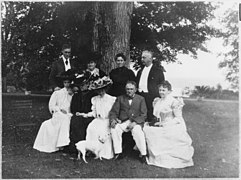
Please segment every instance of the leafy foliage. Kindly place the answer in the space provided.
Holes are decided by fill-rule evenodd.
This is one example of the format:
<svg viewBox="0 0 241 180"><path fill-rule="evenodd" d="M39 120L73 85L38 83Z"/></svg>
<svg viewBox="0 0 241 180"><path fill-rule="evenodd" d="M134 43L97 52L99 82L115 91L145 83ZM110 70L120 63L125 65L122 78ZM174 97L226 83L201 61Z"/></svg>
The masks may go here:
<svg viewBox="0 0 241 180"><path fill-rule="evenodd" d="M35 90L47 89L48 85L48 77L51 65L60 55L62 43L71 43L72 47L72 55L81 63L87 62L88 52L92 50L93 36L93 27L96 20L94 8L94 2L32 2L2 1L2 44L3 76L10 72L16 77L16 86L26 85L28 89ZM146 2L136 3L132 16L131 35L130 43L131 45L131 58L138 63L141 50L148 48L154 51L156 54L157 63L164 61L175 62L177 53L191 53L195 58L197 49L201 49L206 50L202 43L208 38L214 34L215 30L205 25L207 19L212 18L212 12L216 7L210 3L202 2L186 2ZM107 10L109 6L109 2L105 2Z"/></svg>
<svg viewBox="0 0 241 180"><path fill-rule="evenodd" d="M195 89L193 90L193 94L201 97L205 97L209 92L210 91L210 87L208 86L195 86Z"/></svg>
<svg viewBox="0 0 241 180"><path fill-rule="evenodd" d="M238 100L239 96L238 92L235 92L231 90L222 90L222 88L220 84L219 83L215 89L215 87L205 86L195 86L194 90L192 92L191 97L195 97L200 98L200 97L204 98L215 99L221 99L234 100Z"/></svg>
<svg viewBox="0 0 241 180"><path fill-rule="evenodd" d="M72 52L73 56L82 58L81 54L87 51L91 43L91 39L89 34L90 26L88 16L86 19L82 17L87 15L85 12L89 9L90 5L86 3L76 4L72 3L52 2L9 2L5 1L1 3L4 10L2 12L2 48L4 76L11 70L18 78L16 86L21 86L22 79L27 79L26 85L27 83L29 89L46 89L48 86L48 76L52 62L59 57L61 50L61 46L65 43L73 43Z"/></svg>
<svg viewBox="0 0 241 180"><path fill-rule="evenodd" d="M235 3L234 8L230 9L226 12L225 17L222 21L224 25L224 27L221 34L220 35L224 40L224 46L226 46L228 50L220 54L223 58L223 60L219 63L219 67L225 69L226 69L226 78L231 84L232 88L237 90L239 85L239 70L238 43L238 12L237 3L236 5Z"/></svg>
<svg viewBox="0 0 241 180"><path fill-rule="evenodd" d="M187 2L143 2L136 4L132 17L132 31L131 40L132 60L140 59L139 55L141 50L146 49L152 50L155 54L156 58L160 61L174 62L177 61L176 57L178 53L190 54L196 57L198 48L207 51L207 49L201 44L216 32L214 29L206 25L207 20L214 17L212 13L216 7L212 3L200 2Z"/></svg>

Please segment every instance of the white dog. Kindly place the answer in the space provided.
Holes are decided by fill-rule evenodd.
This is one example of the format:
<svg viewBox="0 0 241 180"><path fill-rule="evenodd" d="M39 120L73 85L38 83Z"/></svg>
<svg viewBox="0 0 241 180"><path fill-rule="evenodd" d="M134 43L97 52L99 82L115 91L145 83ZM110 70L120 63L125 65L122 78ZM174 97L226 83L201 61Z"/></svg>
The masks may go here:
<svg viewBox="0 0 241 180"><path fill-rule="evenodd" d="M75 144L78 151L78 158L76 159L80 160L80 154L82 154L82 158L86 164L87 163L88 163L85 158L86 154L86 153L88 150L94 153L96 157L94 158L96 159L100 158L98 159L102 160L102 157L100 153L103 147L103 145L107 139L110 135L111 134L107 134L103 136L103 137L99 135L97 140L95 141L89 141L85 140L79 141L79 142Z"/></svg>

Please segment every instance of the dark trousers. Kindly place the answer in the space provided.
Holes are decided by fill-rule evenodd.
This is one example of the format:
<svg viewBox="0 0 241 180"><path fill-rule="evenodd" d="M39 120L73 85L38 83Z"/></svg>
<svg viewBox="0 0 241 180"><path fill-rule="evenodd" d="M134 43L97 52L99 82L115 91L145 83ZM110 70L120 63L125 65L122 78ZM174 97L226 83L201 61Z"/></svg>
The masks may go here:
<svg viewBox="0 0 241 180"><path fill-rule="evenodd" d="M147 108L147 120L145 121L150 122L153 120L154 117L153 114L153 101L155 97L155 96L150 94L150 93L139 92L138 94L144 97L145 99L146 104Z"/></svg>

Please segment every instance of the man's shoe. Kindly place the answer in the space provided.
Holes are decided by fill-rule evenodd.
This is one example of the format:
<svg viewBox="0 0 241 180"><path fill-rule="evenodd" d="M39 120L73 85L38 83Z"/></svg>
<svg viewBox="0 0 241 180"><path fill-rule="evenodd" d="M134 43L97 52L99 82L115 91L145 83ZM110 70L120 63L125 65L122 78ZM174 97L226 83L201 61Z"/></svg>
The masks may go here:
<svg viewBox="0 0 241 180"><path fill-rule="evenodd" d="M141 163L143 164L147 164L146 157L146 155L142 155L140 158Z"/></svg>
<svg viewBox="0 0 241 180"><path fill-rule="evenodd" d="M124 158L125 156L124 157L123 153L118 153L120 154L116 154L114 158L114 160L120 160Z"/></svg>

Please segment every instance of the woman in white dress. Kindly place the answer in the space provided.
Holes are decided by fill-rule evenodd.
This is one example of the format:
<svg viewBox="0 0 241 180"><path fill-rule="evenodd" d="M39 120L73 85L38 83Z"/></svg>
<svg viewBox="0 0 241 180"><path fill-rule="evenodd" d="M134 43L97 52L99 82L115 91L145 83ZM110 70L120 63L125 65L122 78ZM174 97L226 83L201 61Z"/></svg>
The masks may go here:
<svg viewBox="0 0 241 180"><path fill-rule="evenodd" d="M153 114L157 120L154 124L145 124L143 130L145 134L147 144L148 154L147 162L149 165L153 165L166 168L182 168L190 166L193 166L193 162L192 157L194 153L194 149L192 146L192 141L190 137L187 132L185 122L182 116L182 107L184 106L184 102L181 98L177 99L170 94L171 90L171 85L168 81L164 81L159 87L159 91L160 97L155 98L153 102Z"/></svg>
<svg viewBox="0 0 241 180"><path fill-rule="evenodd" d="M106 87L112 83L112 80L105 76L90 84L89 90L97 90L95 91L99 94L91 99L92 107L91 106L92 111L88 113L79 113L78 115L85 117L92 117L96 118L88 125L86 132L86 141L91 141L95 142L99 140L99 137L104 138L104 142L102 147L103 147L100 153L101 156L106 159L110 159L114 157L112 142L110 131L109 120L108 116L111 109L115 101L116 97L110 96L110 95L106 93Z"/></svg>
<svg viewBox="0 0 241 180"><path fill-rule="evenodd" d="M70 104L72 97L73 93L72 89L69 88L72 78L70 74L69 75L70 71L68 71L61 74L60 78L63 80L64 88L60 89L61 90L54 91L50 98L49 103L49 108L51 115L52 113L52 118L43 122L36 137L33 148L37 150L42 152L51 153L59 150L63 147L68 145L70 141L69 137L69 133L70 121L72 115L70 112Z"/></svg>

